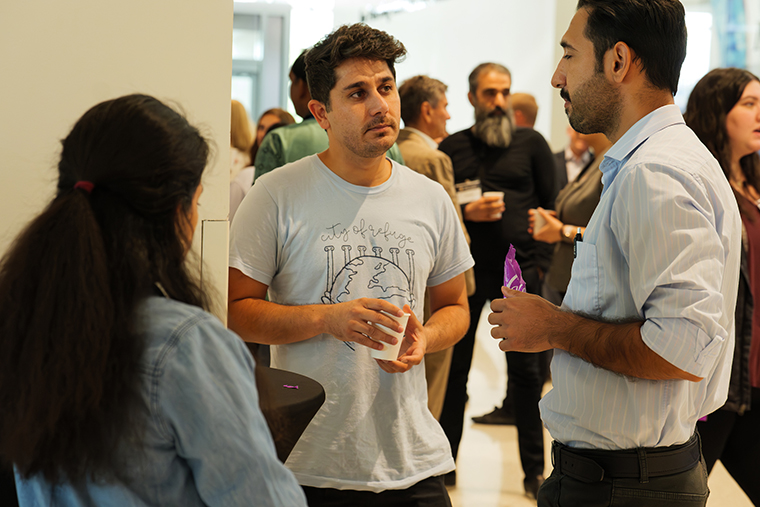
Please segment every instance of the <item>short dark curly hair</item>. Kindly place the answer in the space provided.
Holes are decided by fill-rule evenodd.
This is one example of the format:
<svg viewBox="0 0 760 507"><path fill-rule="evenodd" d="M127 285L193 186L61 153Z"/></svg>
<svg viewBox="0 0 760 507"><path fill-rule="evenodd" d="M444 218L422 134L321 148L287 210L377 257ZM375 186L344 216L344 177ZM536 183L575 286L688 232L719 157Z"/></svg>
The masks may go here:
<svg viewBox="0 0 760 507"><path fill-rule="evenodd" d="M313 99L323 103L328 113L330 109L330 91L334 88L336 81L335 69L345 61L352 58L363 58L371 60L382 60L386 62L394 78L396 77L394 65L406 55L406 49L402 43L387 33L370 27L362 23L350 25L343 25L327 36L306 53L306 71L308 87Z"/></svg>

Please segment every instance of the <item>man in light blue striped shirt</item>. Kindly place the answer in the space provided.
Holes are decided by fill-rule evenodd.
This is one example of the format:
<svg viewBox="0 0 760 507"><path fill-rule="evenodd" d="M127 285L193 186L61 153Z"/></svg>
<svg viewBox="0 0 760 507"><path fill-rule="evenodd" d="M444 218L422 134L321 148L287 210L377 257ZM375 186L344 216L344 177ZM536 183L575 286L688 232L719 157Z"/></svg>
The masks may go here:
<svg viewBox="0 0 760 507"><path fill-rule="evenodd" d="M561 42L565 53L551 81L565 100L565 109L573 128L582 133L603 132L613 143L601 166L604 188L599 204L577 248L570 284L561 309L536 296L503 289L505 299L492 302L490 319L502 350L532 352L555 348L552 370L553 388L541 402L542 419L555 441L552 451L554 470L539 492L538 505L608 505L705 505L708 493L695 421L719 408L726 399L734 340L734 317L740 259L741 223L734 196L717 162L687 126L673 101L686 45L684 10L679 0L579 0L578 10Z"/></svg>

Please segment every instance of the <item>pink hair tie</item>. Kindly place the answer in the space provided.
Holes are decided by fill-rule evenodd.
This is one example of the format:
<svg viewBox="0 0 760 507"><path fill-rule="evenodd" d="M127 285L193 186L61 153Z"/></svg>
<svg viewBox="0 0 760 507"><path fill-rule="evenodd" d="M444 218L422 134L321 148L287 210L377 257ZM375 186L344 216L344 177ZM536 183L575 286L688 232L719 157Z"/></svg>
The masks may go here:
<svg viewBox="0 0 760 507"><path fill-rule="evenodd" d="M80 181L76 182L73 187L75 189L81 189L88 193L89 195L93 189L95 185L91 182L90 181L80 180Z"/></svg>

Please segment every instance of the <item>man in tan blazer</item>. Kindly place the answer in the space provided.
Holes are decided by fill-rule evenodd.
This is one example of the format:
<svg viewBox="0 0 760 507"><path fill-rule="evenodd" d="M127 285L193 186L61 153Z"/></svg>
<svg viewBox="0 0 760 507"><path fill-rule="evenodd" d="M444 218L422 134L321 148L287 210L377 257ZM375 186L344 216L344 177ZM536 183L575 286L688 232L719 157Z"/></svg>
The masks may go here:
<svg viewBox="0 0 760 507"><path fill-rule="evenodd" d="M450 117L447 111L446 85L440 81L426 76L415 76L405 81L399 88L401 103L401 116L406 127L399 132L397 144L408 167L440 183L451 197L460 219L468 245L470 240L464 225L460 207L457 201L452 163L448 156L437 149L438 142L446 135L446 122ZM425 371L428 388L428 405L432 414L438 419L442 410L453 350L452 347L441 351L425 355ZM473 270L469 269L465 274L468 296L475 292L475 283ZM426 297L425 320L430 315Z"/></svg>

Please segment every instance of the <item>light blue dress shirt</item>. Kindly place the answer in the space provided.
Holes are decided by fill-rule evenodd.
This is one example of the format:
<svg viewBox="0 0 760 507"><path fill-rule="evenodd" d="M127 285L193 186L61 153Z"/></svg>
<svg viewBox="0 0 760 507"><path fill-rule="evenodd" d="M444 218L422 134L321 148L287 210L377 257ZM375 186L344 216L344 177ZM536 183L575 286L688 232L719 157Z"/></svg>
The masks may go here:
<svg viewBox="0 0 760 507"><path fill-rule="evenodd" d="M741 244L741 221L736 201L720 166L685 123L677 107L670 105L657 109L636 123L606 154L601 166L604 190L579 246L562 309L605 321L645 321L640 331L645 344L664 359L703 380L697 383L684 380L656 381L627 377L596 366L558 349L551 364L553 388L540 403L542 418L553 438L567 445L585 448L614 449L667 446L686 442L694 432L697 419L718 409L726 400L734 341L734 311L738 284Z"/></svg>
<svg viewBox="0 0 760 507"><path fill-rule="evenodd" d="M148 297L137 313L138 337L144 340L146 347L141 364L142 396L140 410L145 425L143 449L122 445L121 458L130 465L127 471L133 479L129 485L89 481L81 486L65 482L59 485L50 484L39 475L27 480L16 477L20 506L78 506L157 506L306 506L305 495L293 476L277 459L274 444L259 406L254 374L254 361L241 339L227 329L214 317L198 308L160 297Z"/></svg>

